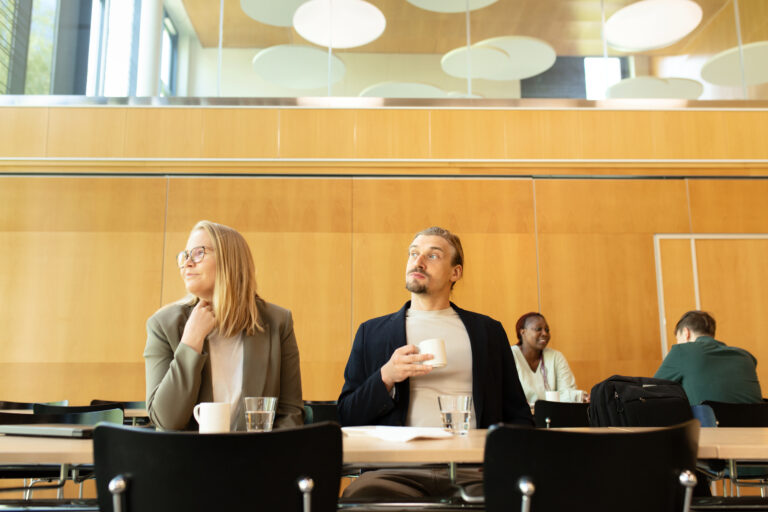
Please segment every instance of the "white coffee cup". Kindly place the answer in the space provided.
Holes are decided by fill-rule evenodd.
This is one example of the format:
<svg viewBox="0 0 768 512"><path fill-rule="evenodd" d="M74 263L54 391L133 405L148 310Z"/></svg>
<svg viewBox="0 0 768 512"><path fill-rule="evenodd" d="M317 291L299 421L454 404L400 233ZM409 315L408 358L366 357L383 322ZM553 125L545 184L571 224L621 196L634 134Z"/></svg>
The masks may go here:
<svg viewBox="0 0 768 512"><path fill-rule="evenodd" d="M199 426L199 433L221 433L230 431L230 404L222 402L203 402L196 405L193 410L193 415Z"/></svg>
<svg viewBox="0 0 768 512"><path fill-rule="evenodd" d="M575 390L571 390L571 401L577 403L585 402L584 401L585 395L585 391L583 390L573 389Z"/></svg>
<svg viewBox="0 0 768 512"><path fill-rule="evenodd" d="M433 338L431 339L424 340L418 343L419 353L424 354L432 354L434 359L423 361L422 364L433 366L435 368L440 368L447 365L447 359L444 339Z"/></svg>
<svg viewBox="0 0 768 512"><path fill-rule="evenodd" d="M560 393L557 391L546 391L545 394L545 399L548 401L559 402L560 400Z"/></svg>

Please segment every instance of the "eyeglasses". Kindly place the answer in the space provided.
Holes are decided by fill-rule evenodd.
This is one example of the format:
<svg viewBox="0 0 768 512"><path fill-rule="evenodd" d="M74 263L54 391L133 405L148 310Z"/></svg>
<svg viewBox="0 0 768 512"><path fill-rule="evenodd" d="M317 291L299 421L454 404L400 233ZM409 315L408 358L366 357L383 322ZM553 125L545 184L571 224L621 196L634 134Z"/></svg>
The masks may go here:
<svg viewBox="0 0 768 512"><path fill-rule="evenodd" d="M189 251L185 250L181 251L177 256L177 263L179 268L183 268L188 260L190 260L194 263L199 263L203 260L207 249L207 252L213 252L213 248L208 248L204 246L199 246L191 249Z"/></svg>

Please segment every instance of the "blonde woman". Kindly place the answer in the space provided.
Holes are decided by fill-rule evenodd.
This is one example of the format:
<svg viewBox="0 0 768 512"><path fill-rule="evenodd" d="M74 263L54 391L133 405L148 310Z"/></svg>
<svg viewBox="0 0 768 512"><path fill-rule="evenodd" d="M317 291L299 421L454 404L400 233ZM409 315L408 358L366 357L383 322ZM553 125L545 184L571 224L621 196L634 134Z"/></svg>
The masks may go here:
<svg viewBox="0 0 768 512"><path fill-rule="evenodd" d="M177 260L188 295L186 299L163 307L147 320L148 336L145 351L147 407L150 418L158 428L169 430L198 429L191 412L199 402L230 402L231 430L245 430L243 398L247 396L277 396L278 403L274 424L276 428L303 424L303 408L298 350L290 311L264 301L257 295L254 263L247 243L240 233L229 227L208 221L199 221L192 230L185 249L178 254Z"/></svg>

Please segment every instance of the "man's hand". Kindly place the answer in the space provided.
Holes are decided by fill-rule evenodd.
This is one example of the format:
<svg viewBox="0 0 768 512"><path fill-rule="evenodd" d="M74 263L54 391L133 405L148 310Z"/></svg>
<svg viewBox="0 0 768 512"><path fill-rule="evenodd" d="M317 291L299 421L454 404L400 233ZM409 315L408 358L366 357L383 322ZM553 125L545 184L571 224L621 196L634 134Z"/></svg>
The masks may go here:
<svg viewBox="0 0 768 512"><path fill-rule="evenodd" d="M381 369L381 377L388 391L391 391L395 383L403 381L410 377L426 375L434 368L429 365L417 364L435 357L431 354L419 354L418 348L413 345L405 345L395 350L390 359Z"/></svg>
<svg viewBox="0 0 768 512"><path fill-rule="evenodd" d="M200 300L193 310L185 325L182 337L181 342L188 345L199 353L202 353L204 340L207 335L212 331L215 325L215 318L212 309L212 304L204 300Z"/></svg>

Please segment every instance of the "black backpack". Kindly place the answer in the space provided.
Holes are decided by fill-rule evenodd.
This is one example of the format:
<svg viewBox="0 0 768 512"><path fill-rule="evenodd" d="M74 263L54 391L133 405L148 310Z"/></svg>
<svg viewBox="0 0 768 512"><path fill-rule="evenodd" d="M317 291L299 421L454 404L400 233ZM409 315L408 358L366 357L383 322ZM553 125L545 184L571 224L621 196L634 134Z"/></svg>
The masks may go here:
<svg viewBox="0 0 768 512"><path fill-rule="evenodd" d="M692 411L686 394L681 385L673 381L643 377L631 377L615 375L593 386L591 390L589 412L590 425L594 427L617 426L667 426L685 422L693 418Z"/></svg>

